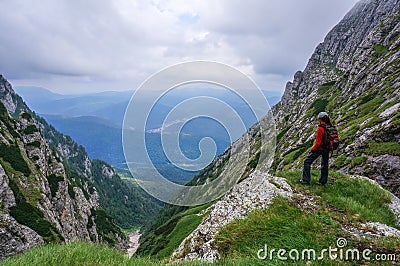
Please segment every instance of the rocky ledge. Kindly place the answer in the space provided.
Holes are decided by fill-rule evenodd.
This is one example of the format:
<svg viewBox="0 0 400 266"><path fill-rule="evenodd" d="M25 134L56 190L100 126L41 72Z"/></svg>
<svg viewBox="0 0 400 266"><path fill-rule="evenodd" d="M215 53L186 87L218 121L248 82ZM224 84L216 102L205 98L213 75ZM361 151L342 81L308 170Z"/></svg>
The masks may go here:
<svg viewBox="0 0 400 266"><path fill-rule="evenodd" d="M207 209L198 214L200 215L209 214L197 228L187 237L183 241L170 258L171 262L179 261L202 260L209 262L213 262L220 258L220 255L214 244L214 240L218 231L235 219L243 218L254 209L265 209L272 203L273 199L279 196L293 199L297 203L299 208L307 212L311 212L318 207L317 199L320 197L313 195L303 195L298 191L294 191L285 178L275 177L263 172L256 170L247 179L236 185L219 201ZM368 222L364 224L356 224L349 226L344 225L342 230L357 238L374 238L382 236L400 237L400 231L385 224ZM390 192L391 202L388 206L396 216L400 225L400 199ZM349 178L365 179L378 186L380 186L377 182L362 176L353 175Z"/></svg>
<svg viewBox="0 0 400 266"><path fill-rule="evenodd" d="M223 227L234 220L245 216L254 209L260 209L267 208L275 197L279 196L286 197L291 197L293 193L292 189L284 178L274 177L268 174L258 171L254 171L249 177L235 186L218 202L202 212L200 215L209 212L207 218L184 240L176 251L171 255L171 261L193 260L198 259L212 262L219 258L219 254L213 244L216 233Z"/></svg>

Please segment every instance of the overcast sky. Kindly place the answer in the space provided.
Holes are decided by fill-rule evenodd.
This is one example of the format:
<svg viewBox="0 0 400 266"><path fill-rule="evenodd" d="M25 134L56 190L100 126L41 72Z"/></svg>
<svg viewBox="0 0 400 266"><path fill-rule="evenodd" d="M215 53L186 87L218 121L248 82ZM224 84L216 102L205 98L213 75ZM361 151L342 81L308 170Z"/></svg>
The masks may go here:
<svg viewBox="0 0 400 266"><path fill-rule="evenodd" d="M2 2L2 13L0 17L0 72L14 85L31 85L45 87L53 91L65 93L75 93L111 90L127 90L137 88L147 77L166 66L188 60L212 60L228 64L238 68L253 78L261 88L267 90L282 91L287 81L292 79L294 72L303 69L315 48L334 25L338 23L357 1L353 0L264 0L244 1L240 0L212 1L197 0L149 1L117 0L112 1L92 0L88 1L70 0L7 0Z"/></svg>

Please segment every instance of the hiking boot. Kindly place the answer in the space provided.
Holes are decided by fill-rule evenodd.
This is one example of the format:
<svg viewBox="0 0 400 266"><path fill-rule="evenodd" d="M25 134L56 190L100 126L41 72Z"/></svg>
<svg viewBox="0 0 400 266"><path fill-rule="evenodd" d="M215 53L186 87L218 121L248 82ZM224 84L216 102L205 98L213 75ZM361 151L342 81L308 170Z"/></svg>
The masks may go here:
<svg viewBox="0 0 400 266"><path fill-rule="evenodd" d="M304 181L306 180L301 179L299 182L302 184L306 185L310 185L310 182Z"/></svg>
<svg viewBox="0 0 400 266"><path fill-rule="evenodd" d="M328 184L326 183L317 182L317 185L322 186L326 186Z"/></svg>

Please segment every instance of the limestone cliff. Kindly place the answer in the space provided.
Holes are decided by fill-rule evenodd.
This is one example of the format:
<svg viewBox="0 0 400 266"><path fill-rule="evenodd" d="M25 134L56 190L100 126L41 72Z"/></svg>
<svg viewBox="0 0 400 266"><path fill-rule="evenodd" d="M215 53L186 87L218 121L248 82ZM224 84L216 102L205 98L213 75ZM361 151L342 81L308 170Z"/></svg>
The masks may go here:
<svg viewBox="0 0 400 266"><path fill-rule="evenodd" d="M11 86L4 78L0 76L0 206L1 210L0 219L0 259L20 252L33 246L45 243L81 240L100 242L105 241L117 246L126 244L123 234L107 215L99 209L99 203L98 194L92 183L91 163L83 149L69 138L57 132L38 116L31 112L18 95L12 90ZM97 224L101 218L101 227Z"/></svg>
<svg viewBox="0 0 400 266"><path fill-rule="evenodd" d="M372 1L360 1L346 16L342 21L329 32L324 41L316 49L304 71L295 73L293 82L288 82L281 102L274 107L274 112L278 125L279 134L274 169L301 168L304 159L313 141L317 123L316 114L321 111L327 111L331 117L332 122L338 126L342 144L339 154L330 160L332 168L345 173L361 174L376 180L397 195L400 195L400 129L399 124L400 88L400 55L400 2L396 0Z"/></svg>

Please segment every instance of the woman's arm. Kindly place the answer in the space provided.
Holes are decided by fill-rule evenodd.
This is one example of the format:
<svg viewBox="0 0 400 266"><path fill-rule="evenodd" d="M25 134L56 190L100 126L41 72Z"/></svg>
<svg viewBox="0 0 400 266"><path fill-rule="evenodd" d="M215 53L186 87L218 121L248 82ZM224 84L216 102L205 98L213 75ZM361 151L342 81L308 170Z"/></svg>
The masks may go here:
<svg viewBox="0 0 400 266"><path fill-rule="evenodd" d="M321 145L323 140L324 128L322 126L318 126L318 128L316 132L316 141L312 148L312 152L313 151L319 150L318 149Z"/></svg>

